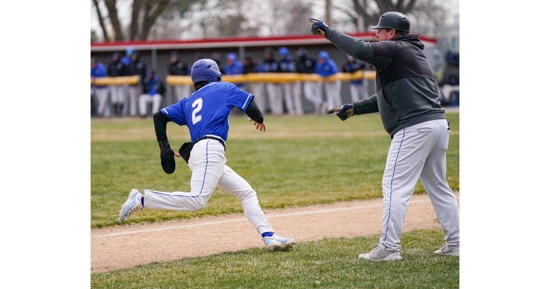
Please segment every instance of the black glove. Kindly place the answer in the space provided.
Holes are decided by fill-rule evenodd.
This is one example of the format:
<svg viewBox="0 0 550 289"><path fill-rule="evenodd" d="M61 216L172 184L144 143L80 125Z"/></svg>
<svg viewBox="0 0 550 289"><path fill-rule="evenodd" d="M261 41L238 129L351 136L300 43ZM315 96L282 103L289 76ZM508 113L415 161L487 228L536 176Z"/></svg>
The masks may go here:
<svg viewBox="0 0 550 289"><path fill-rule="evenodd" d="M187 142L183 144L182 145L178 151L181 157L188 163L189 161L191 151L194 145L194 143L192 142Z"/></svg>
<svg viewBox="0 0 550 289"><path fill-rule="evenodd" d="M343 121L352 116L353 116L353 105L351 104L346 104L331 109L326 112L329 114L333 114L331 113L337 112L337 114L336 115Z"/></svg>
<svg viewBox="0 0 550 289"><path fill-rule="evenodd" d="M174 155L174 151L171 149L170 144L167 140L160 140L159 142L158 140L160 151L160 156L162 169L163 169L165 173L170 174L171 174L175 171L176 165Z"/></svg>
<svg viewBox="0 0 550 289"><path fill-rule="evenodd" d="M309 18L309 22L313 23L311 29L311 33L314 35L323 35L324 37L325 32L329 26L323 22L317 19L313 18Z"/></svg>

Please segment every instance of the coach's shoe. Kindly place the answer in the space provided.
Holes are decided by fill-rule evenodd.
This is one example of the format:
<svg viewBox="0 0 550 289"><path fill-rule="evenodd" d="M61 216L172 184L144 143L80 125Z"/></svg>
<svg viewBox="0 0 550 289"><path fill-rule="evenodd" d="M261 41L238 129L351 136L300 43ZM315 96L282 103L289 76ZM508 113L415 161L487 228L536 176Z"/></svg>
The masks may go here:
<svg viewBox="0 0 550 289"><path fill-rule="evenodd" d="M285 238L275 234L272 236L263 238L264 243L269 251L287 251L292 248L292 247L295 243L293 239L289 238Z"/></svg>
<svg viewBox="0 0 550 289"><path fill-rule="evenodd" d="M384 249L384 248L378 246L368 253L358 255L359 259L364 259L374 261L388 261L401 260L400 252L398 251L389 251Z"/></svg>
<svg viewBox="0 0 550 289"><path fill-rule="evenodd" d="M434 252L435 254L440 255L459 256L459 247L450 247L446 245L444 245L444 246Z"/></svg>
<svg viewBox="0 0 550 289"><path fill-rule="evenodd" d="M132 189L129 194L127 199L125 203L123 204L119 214L119 220L122 224L125 221L128 216L143 209L143 207L141 203L141 200L143 196L137 189Z"/></svg>

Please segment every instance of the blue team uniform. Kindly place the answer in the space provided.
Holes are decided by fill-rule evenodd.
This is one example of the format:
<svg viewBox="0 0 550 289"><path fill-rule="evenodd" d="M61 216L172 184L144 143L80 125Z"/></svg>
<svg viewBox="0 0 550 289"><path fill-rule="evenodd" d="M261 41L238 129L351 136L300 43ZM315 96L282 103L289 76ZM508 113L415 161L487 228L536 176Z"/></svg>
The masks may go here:
<svg viewBox="0 0 550 289"><path fill-rule="evenodd" d="M102 63L98 62L95 67L91 67L91 77L97 78L106 77L107 75L107 71L105 67ZM94 85L95 87L100 88L104 88L107 86L103 85Z"/></svg>
<svg viewBox="0 0 550 289"><path fill-rule="evenodd" d="M245 112L251 102L255 96L240 89L236 85L226 82L213 82L204 86L198 90L189 97L183 99L176 103L161 109L161 112L172 121L180 126L187 125L193 142L204 136L213 135L220 137L226 142L229 128L228 117L234 106Z"/></svg>

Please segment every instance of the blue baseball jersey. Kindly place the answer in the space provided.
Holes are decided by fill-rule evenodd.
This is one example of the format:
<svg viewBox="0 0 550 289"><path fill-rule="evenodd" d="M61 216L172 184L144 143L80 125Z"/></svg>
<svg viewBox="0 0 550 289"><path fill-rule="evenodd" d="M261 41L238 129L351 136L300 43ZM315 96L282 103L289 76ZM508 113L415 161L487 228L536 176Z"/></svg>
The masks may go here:
<svg viewBox="0 0 550 289"><path fill-rule="evenodd" d="M189 129L191 140L195 141L200 138L207 135L213 135L218 136L226 141L228 136L229 125L228 121L231 110L235 107L245 112L251 102L255 96L240 89L236 85L226 82L212 82L202 87L190 96L162 109L160 111L172 121L181 126L187 125Z"/></svg>

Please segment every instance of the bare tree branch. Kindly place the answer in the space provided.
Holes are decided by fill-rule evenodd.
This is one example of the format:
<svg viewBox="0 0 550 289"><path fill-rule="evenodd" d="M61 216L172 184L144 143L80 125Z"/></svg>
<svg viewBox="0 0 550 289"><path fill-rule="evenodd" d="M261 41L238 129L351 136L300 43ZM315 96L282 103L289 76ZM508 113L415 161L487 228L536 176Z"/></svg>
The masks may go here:
<svg viewBox="0 0 550 289"><path fill-rule="evenodd" d="M132 5L132 9L131 20L129 28L129 40L136 40L137 37L139 32L138 32L140 21L140 14L142 13L142 9L144 2L143 0L134 0L133 4Z"/></svg>
<svg viewBox="0 0 550 289"><path fill-rule="evenodd" d="M165 11L168 6L170 2L169 0L147 0L145 7L146 7L144 16L143 17L143 21L141 26L141 30L140 34L139 39L147 39L148 34L155 22L158 17Z"/></svg>
<svg viewBox="0 0 550 289"><path fill-rule="evenodd" d="M116 6L116 0L105 0L105 4L107 8L109 16L110 21L113 28L114 34L114 40L119 41L125 40L124 39L124 33L123 35L121 24L118 16L118 12Z"/></svg>
<svg viewBox="0 0 550 289"><path fill-rule="evenodd" d="M103 41L108 41L108 35L104 21L102 13L101 13L98 0L93 0L94 6L95 6L98 19L100 27L102 31L103 37Z"/></svg>

